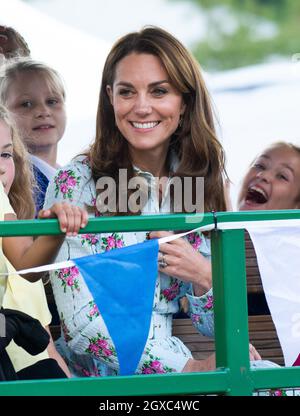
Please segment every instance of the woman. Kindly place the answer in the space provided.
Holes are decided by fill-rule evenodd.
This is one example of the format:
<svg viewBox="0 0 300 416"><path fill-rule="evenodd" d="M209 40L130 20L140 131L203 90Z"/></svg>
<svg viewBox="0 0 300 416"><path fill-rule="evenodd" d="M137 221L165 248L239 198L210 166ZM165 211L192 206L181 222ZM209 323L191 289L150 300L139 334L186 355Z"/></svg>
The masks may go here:
<svg viewBox="0 0 300 416"><path fill-rule="evenodd" d="M200 211L200 206L196 203L199 192L197 178L204 178L204 211L226 209L223 194L224 152L215 134L211 103L198 64L183 45L169 33L156 27L147 27L139 32L129 34L118 40L108 55L103 73L98 108L96 138L86 155L75 158L67 167L59 171L47 191L45 209L56 201L67 200L79 206L89 206L95 217L105 212L109 215L125 215L155 213ZM195 234L189 237L189 242L182 240L172 245L181 263L180 267L169 263L168 254L160 254L159 263L160 267L156 287L151 326L148 341L137 370L138 374L154 373L200 371L214 368L214 357L202 361L194 360L189 350L176 338L171 335L173 314L178 312L178 300L189 291L194 303L209 304L209 297L200 298L211 286L211 275L209 257L209 246L203 235ZM54 293L66 339L71 350L78 354L87 354L96 359L97 369L81 369L84 375L110 374L118 372L118 363L114 347L102 318L78 270L74 268L54 271L51 276ZM59 253L58 260L96 253L137 243L145 240L146 232L129 232L123 233L90 234L71 239L67 239ZM110 193L102 187L104 178L114 180L116 193L109 203ZM134 191L127 186L132 179L142 179L139 198L134 198ZM178 192L169 184L177 177L183 184L183 193ZM191 255L200 267L199 271L188 270L187 265ZM183 204L184 195L188 185L189 204ZM184 263L179 257L184 253ZM128 195L124 204L124 192ZM186 177L192 180L185 182Z"/></svg>

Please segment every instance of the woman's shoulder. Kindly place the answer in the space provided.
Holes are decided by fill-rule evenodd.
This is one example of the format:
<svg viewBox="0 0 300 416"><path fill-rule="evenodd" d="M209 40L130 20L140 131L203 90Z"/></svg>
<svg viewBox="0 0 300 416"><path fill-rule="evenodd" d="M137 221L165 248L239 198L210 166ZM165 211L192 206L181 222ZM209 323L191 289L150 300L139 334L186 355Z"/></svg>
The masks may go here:
<svg viewBox="0 0 300 416"><path fill-rule="evenodd" d="M58 169L48 188L46 200L52 199L65 201L68 202L77 202L81 199L90 199L89 195L84 196L87 193L94 193L95 186L92 177L92 172L89 163L89 159L85 156L79 156L75 158L68 164Z"/></svg>
<svg viewBox="0 0 300 416"><path fill-rule="evenodd" d="M70 174L74 176L75 174L78 175L78 174L89 179L91 178L92 174L89 161L89 157L84 155L80 155L71 160L70 162L57 170L55 177L61 176L63 173L64 175L63 176L70 176Z"/></svg>

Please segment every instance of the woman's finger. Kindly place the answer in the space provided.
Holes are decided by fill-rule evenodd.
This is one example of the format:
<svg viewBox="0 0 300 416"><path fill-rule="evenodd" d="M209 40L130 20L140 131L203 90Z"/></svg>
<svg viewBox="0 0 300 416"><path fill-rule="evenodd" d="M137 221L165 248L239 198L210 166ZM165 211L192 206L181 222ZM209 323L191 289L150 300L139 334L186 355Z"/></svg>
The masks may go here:
<svg viewBox="0 0 300 416"><path fill-rule="evenodd" d="M152 232L148 233L148 238L150 239L161 238L169 236L174 234L173 232L163 231L150 231Z"/></svg>

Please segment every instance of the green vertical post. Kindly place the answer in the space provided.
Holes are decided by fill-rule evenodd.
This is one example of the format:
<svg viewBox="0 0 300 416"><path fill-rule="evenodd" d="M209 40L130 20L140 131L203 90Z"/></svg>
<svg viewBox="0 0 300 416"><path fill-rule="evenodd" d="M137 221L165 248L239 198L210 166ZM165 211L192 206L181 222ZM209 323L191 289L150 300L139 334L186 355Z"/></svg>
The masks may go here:
<svg viewBox="0 0 300 416"><path fill-rule="evenodd" d="M217 367L226 367L230 369L230 389L227 394L230 395L251 395L253 387L250 375L249 364L249 346L247 305L246 282L245 263L244 230L228 230L224 231L216 231L212 232L212 266L214 297L215 325L216 359Z"/></svg>

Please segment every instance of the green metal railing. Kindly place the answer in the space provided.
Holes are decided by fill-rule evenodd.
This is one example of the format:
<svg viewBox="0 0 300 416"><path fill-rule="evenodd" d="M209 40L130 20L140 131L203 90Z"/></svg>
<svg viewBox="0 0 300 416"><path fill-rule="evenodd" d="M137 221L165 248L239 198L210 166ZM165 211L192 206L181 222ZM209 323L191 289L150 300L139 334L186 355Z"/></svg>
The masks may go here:
<svg viewBox="0 0 300 416"><path fill-rule="evenodd" d="M0 382L0 395L69 395L73 396L88 395L94 396L143 395L202 394L251 395L256 389L296 388L300 386L300 368L249 369L249 350L247 296L245 264L244 229L230 230L215 230L211 232L215 322L215 338L217 370L210 372L196 373L90 378L77 378L65 380L53 380L6 382ZM291 211L269 211L234 213L222 213L201 215L197 214L159 215L91 219L83 233L154 230L187 230L214 223L216 216L218 224L222 222L237 222L288 219L300 219L300 209ZM34 220L30 221L4 222L0 223L0 236L37 235L54 235L60 233L57 220Z"/></svg>

